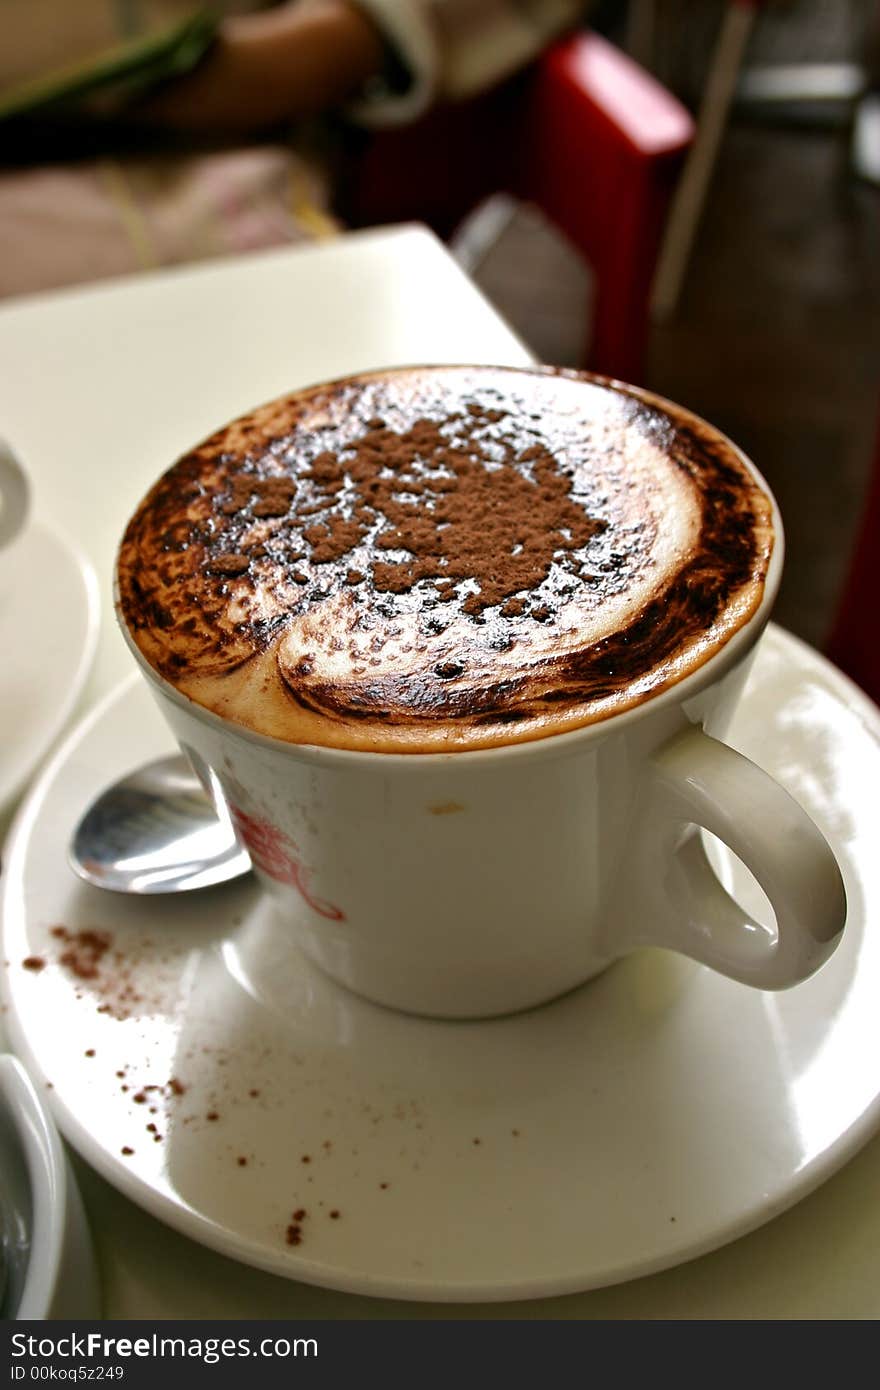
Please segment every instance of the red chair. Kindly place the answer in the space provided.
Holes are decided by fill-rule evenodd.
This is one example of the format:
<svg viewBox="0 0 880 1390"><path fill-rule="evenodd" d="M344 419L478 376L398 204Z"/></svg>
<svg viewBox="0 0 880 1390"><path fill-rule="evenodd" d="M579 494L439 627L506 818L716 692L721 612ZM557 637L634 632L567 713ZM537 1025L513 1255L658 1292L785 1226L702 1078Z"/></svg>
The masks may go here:
<svg viewBox="0 0 880 1390"><path fill-rule="evenodd" d="M628 57L598 35L583 32L559 41L530 69L473 102L437 109L416 125L371 136L358 161L343 213L349 224L362 226L409 220L423 221L446 239L463 217L486 196L502 190L538 207L589 263L595 291L584 366L636 383L642 379L649 322L650 289L670 199L694 130L691 115L674 97Z"/></svg>
<svg viewBox="0 0 880 1390"><path fill-rule="evenodd" d="M830 634L826 644L826 652L830 659L868 693L880 705L880 640L878 564L880 560L880 433L878 433L874 451L873 468L855 546Z"/></svg>

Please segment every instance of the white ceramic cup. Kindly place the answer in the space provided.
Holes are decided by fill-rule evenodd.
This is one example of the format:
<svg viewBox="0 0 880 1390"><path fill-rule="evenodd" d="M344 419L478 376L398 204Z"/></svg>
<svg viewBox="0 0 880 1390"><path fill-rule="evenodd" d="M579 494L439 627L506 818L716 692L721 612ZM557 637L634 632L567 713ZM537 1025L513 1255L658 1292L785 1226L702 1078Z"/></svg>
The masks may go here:
<svg viewBox="0 0 880 1390"><path fill-rule="evenodd" d="M30 487L28 479L20 462L6 443L0 438L0 549L11 542L23 528L28 516L30 501Z"/></svg>
<svg viewBox="0 0 880 1390"><path fill-rule="evenodd" d="M782 562L782 529L776 512L776 541L762 601L751 620L697 671L644 703L596 724L542 739L470 752L390 754L293 745L253 733L194 704L158 675L125 635L177 739L213 795L227 803L261 881L277 901L279 927L332 978L374 1001L404 1010L443 1017L487 1017L537 1005L579 985L617 959L642 946L667 947L748 985L775 991L804 981L826 961L839 941L847 911L841 875L829 845L803 810L769 775L721 741L778 589ZM773 905L775 930L752 920L723 889L708 863L698 826L718 835L749 868Z"/></svg>

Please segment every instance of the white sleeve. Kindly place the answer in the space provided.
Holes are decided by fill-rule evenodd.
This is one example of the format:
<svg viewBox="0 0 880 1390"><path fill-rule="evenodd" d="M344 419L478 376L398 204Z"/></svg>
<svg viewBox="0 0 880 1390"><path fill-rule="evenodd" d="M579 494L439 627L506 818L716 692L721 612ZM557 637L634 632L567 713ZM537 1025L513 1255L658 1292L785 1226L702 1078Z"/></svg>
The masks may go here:
<svg viewBox="0 0 880 1390"><path fill-rule="evenodd" d="M355 118L369 125L399 124L417 118L435 99L462 100L481 92L531 61L553 38L582 19L589 6L586 0L353 0L379 27L401 64L408 80L399 92L377 83L351 111Z"/></svg>
<svg viewBox="0 0 880 1390"><path fill-rule="evenodd" d="M416 119L431 105L437 93L439 66L436 31L431 18L432 0L355 0L356 5L373 21L406 72L406 82L400 91L380 79L374 80L358 101L350 106L349 113L356 121L375 126L403 124Z"/></svg>

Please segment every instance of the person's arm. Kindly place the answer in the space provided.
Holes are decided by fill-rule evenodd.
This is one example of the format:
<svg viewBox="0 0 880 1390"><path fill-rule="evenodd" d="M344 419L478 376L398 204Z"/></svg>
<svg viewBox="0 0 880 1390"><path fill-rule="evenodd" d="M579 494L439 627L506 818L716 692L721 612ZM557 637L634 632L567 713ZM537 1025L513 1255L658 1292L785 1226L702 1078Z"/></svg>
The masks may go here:
<svg viewBox="0 0 880 1390"><path fill-rule="evenodd" d="M229 18L222 23L214 45L195 71L147 99L133 112L138 118L184 131L221 131L252 132L342 107L353 118L369 125L397 124L415 119L437 98L461 100L492 85L533 59L554 37L581 20L590 0L288 0L267 10ZM391 87L384 81L393 52L400 81Z"/></svg>
<svg viewBox="0 0 880 1390"><path fill-rule="evenodd" d="M342 106L383 70L386 52L383 36L364 10L343 0L290 0L267 11L228 17L221 25L214 45L195 71L138 103L132 114L142 121L183 131L206 132L225 131L254 132Z"/></svg>

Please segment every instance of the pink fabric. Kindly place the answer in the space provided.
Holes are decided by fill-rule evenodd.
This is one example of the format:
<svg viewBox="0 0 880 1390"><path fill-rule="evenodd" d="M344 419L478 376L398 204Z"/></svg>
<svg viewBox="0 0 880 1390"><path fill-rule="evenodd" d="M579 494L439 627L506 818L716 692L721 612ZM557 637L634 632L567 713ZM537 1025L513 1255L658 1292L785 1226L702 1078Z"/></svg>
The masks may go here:
<svg viewBox="0 0 880 1390"><path fill-rule="evenodd" d="M210 153L145 156L40 167L0 169L0 297L25 294L161 266L313 239L334 232L324 175L291 148L281 145L222 150ZM365 9L400 52L415 85L423 81L425 104L438 92L460 96L482 88L533 57L552 35L575 20L587 0L351 0ZM5 0L6 48L0 47L0 95L26 78L59 78L70 64L82 64L125 38L141 38L193 12L194 0L141 0L131 12L109 0ZM219 14L260 9L274 0L214 0ZM400 98L374 96L363 106L378 119L382 109ZM127 16L137 19L137 33L129 35L120 21Z"/></svg>
<svg viewBox="0 0 880 1390"><path fill-rule="evenodd" d="M140 157L0 172L0 298L29 293L160 266L309 240L332 231L335 225L327 211L326 192L321 175L291 150L268 145L182 157Z"/></svg>

